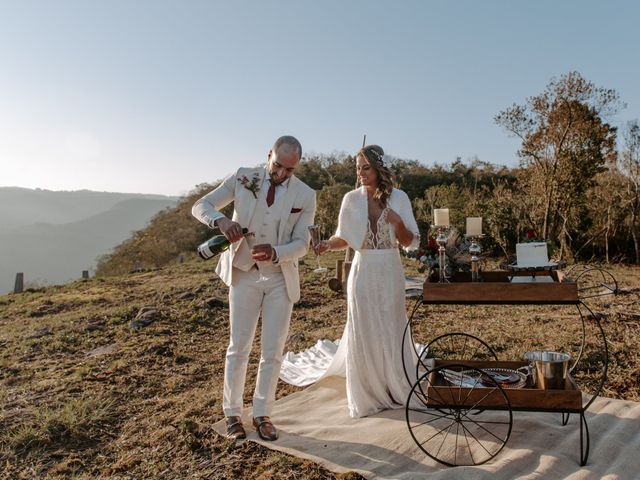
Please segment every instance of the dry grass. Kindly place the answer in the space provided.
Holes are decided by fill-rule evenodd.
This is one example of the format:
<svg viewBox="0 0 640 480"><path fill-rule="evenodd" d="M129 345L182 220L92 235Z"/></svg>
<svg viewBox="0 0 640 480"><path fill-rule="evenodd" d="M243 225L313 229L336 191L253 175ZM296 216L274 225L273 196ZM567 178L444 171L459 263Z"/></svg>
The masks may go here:
<svg viewBox="0 0 640 480"><path fill-rule="evenodd" d="M237 445L214 434L210 425L222 418L221 385L228 330L226 290L213 273L213 263L197 261L156 271L85 281L0 298L0 478L152 478L173 479L196 478L241 478L282 479L360 478L357 474L335 475L313 463L266 449L250 442ZM577 353L580 325L574 308L523 307L469 307L445 306L419 309L416 320L416 336L422 341L448 331L463 331L480 336L495 348L501 358L520 357L524 350L537 347L560 348ZM611 352L609 379L603 394L613 397L640 401L640 309L640 268L611 267L624 293L591 301L594 310L602 314ZM311 257L303 267L302 299L294 311L287 349L297 350L311 346L320 337L338 338L342 332L347 302L328 289L325 279L311 273L315 263ZM593 371L602 362L596 342L589 341L579 379L587 388L595 382ZM157 309L156 321L145 327L130 329L130 322L145 305ZM258 357L256 348L251 357L245 398L250 400ZM285 396L298 388L280 384L277 396ZM210 307L202 306L205 299L219 299ZM323 260L330 267L337 255ZM587 321L588 338L594 332Z"/></svg>

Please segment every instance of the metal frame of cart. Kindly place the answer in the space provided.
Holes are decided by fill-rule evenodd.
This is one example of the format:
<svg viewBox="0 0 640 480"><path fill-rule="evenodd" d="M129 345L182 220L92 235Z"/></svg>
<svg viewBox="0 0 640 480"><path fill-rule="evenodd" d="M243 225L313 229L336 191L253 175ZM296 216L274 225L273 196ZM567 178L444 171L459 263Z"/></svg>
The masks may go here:
<svg viewBox="0 0 640 480"><path fill-rule="evenodd" d="M471 282L470 274L456 274L448 284L425 281L422 294L416 302L406 324L402 348L407 338L415 348L411 326L419 305L455 304L462 305L575 305L581 318L582 334L580 350L570 370L564 390L542 390L528 384L521 388L508 388L486 375L486 370L515 369L528 364L522 361L499 361L493 349L479 338L462 332L450 332L432 339L420 352L416 351L418 361L414 369L403 363L404 371L411 388L405 407L407 425L412 438L423 452L440 463L451 466L482 464L495 457L503 448L510 436L513 422L512 411L557 412L562 414L562 426L567 424L571 413L579 414L580 434L580 466L586 465L589 453L589 433L585 412L601 392L607 378L608 352L606 337L599 318L583 301L592 297L618 293L617 280L608 272L599 268L575 266L564 273L554 268L535 270L534 274L550 276L553 283L510 283L512 276L532 274L530 269L511 268L507 271L483 272L483 283ZM584 355L587 317L594 322L602 345L603 365L597 390L584 403L583 394L571 375ZM474 353L465 358L433 358L432 353L447 342L461 344ZM474 360L478 352L483 352L483 360Z"/></svg>

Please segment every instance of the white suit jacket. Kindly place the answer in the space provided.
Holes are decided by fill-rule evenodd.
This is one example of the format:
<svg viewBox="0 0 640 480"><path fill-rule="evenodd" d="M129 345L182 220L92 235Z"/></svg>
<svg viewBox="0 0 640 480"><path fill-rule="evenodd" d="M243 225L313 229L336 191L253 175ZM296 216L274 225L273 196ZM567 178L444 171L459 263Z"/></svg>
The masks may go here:
<svg viewBox="0 0 640 480"><path fill-rule="evenodd" d="M295 176L291 176L286 192L277 205L280 205L280 222L277 245L274 245L285 281L289 298L293 302L300 300L300 283L298 269L298 259L307 253L310 239L307 227L313 224L316 207L315 191ZM241 168L234 174L225 179L218 187L198 200L192 208L192 214L204 224L211 226L214 219L220 216L219 210L233 201L234 210L232 219L245 228L250 224L258 201L254 193L240 181L246 179L250 182L256 177L256 185L261 185L267 172L263 166L256 168ZM221 254L215 271L227 286L233 285L233 258L242 249L249 249L245 239L232 244L230 248Z"/></svg>

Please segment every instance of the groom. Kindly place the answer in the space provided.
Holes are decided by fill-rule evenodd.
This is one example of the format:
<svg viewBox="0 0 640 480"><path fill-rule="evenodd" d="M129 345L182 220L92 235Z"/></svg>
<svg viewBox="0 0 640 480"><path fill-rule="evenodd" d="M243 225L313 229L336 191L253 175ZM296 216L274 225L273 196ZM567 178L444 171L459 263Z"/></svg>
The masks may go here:
<svg viewBox="0 0 640 480"><path fill-rule="evenodd" d="M230 248L221 254L215 271L229 288L230 326L230 340L226 355L223 398L223 408L226 419L227 436L236 439L247 438L241 419L247 364L259 317L262 312L261 337L261 354L253 400L253 423L260 437L265 440L275 440L279 436L270 418L282 357L293 305L300 297L298 259L307 253L309 242L308 226L313 224L316 206L315 191L293 175L301 159L302 148L298 140L290 135L278 138L269 152L267 167L242 168L226 179L214 190L198 200L192 208L192 214L201 222L213 228L217 227L232 242ZM235 209L231 220L218 211L233 201ZM252 236L243 237L242 227L248 229Z"/></svg>

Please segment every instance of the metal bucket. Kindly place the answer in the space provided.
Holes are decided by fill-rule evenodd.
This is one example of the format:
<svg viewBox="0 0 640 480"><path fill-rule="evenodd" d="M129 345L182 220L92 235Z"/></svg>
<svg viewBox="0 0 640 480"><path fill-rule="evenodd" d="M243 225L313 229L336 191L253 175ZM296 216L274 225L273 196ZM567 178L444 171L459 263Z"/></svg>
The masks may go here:
<svg viewBox="0 0 640 480"><path fill-rule="evenodd" d="M535 374L535 383L537 388L544 389L564 389L571 358L567 353L539 350L533 350L525 353L524 357L533 367Z"/></svg>

